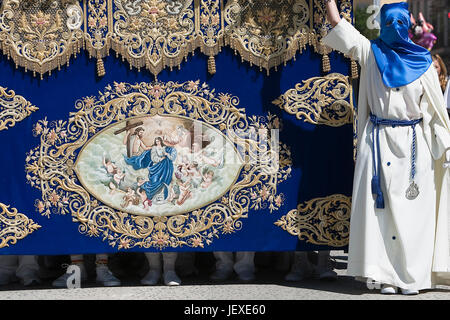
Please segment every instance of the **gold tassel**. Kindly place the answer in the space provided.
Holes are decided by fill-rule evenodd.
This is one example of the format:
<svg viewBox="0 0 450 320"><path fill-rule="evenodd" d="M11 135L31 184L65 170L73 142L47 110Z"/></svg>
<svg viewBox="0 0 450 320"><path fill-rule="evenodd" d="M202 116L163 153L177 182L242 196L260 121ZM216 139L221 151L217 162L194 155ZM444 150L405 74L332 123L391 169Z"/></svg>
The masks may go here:
<svg viewBox="0 0 450 320"><path fill-rule="evenodd" d="M214 56L209 56L208 61L208 71L210 74L214 74L216 73L216 69L215 60Z"/></svg>
<svg viewBox="0 0 450 320"><path fill-rule="evenodd" d="M322 58L322 60L323 72L327 73L331 71L331 66L329 58L327 54L324 54Z"/></svg>
<svg viewBox="0 0 450 320"><path fill-rule="evenodd" d="M351 62L351 75L352 79L357 79L359 77L358 72L358 68L355 60L352 59Z"/></svg>
<svg viewBox="0 0 450 320"><path fill-rule="evenodd" d="M98 57L97 60L97 73L98 77L102 77L106 74L103 61L102 58Z"/></svg>

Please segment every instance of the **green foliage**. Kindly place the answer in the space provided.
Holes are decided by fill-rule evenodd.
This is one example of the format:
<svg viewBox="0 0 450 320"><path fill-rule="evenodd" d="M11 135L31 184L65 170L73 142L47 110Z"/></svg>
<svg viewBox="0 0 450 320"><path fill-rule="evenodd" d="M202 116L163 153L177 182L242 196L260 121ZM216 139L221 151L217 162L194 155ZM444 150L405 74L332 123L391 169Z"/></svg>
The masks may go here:
<svg viewBox="0 0 450 320"><path fill-rule="evenodd" d="M367 13L365 8L363 8L357 7L359 8L355 8L354 12L355 18L355 26L357 30L367 38L370 40L376 39L379 35L379 30L377 29L369 29L367 26L367 21L371 15L371 14Z"/></svg>

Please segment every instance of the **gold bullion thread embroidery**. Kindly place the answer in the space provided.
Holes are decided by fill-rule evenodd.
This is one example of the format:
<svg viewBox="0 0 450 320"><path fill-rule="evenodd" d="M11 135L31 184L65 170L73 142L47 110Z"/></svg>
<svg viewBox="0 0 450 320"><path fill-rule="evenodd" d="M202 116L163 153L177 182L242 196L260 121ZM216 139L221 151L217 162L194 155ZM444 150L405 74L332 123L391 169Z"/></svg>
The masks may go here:
<svg viewBox="0 0 450 320"><path fill-rule="evenodd" d="M335 247L342 247L348 245L349 237L351 206L351 198L340 194L336 194L322 198L316 198L298 205L297 209L291 210L274 224L302 240L313 244L330 246Z"/></svg>
<svg viewBox="0 0 450 320"><path fill-rule="evenodd" d="M40 138L40 145L28 153L26 167L28 183L42 192L42 198L35 201L36 209L43 215L49 217L53 214L70 214L75 222L79 223L79 232L92 237L100 237L114 247L125 249L136 247L157 248L189 246L200 247L211 244L214 238L240 230L249 210L267 209L271 212L278 210L283 204L285 196L277 191L278 184L287 179L291 171L291 157L287 145L271 140L271 129L279 128L280 120L270 113L267 117L246 116L244 108L238 108L239 99L226 93L219 93L196 80L183 83L169 82L141 83L137 84L117 83L110 85L97 97L86 97L76 102L76 112L72 112L68 121L61 120L49 123L46 119L39 121L34 128L34 134ZM74 167L78 150L86 144L90 137L114 123L142 115L179 116L201 121L223 133L235 146L244 162L238 179L219 200L196 210L172 216L146 216L131 214L109 207L91 195L78 181ZM263 143L265 134L268 138L267 143Z"/></svg>
<svg viewBox="0 0 450 320"><path fill-rule="evenodd" d="M354 115L352 100L352 87L347 76L338 73L334 73L321 77L314 77L303 81L295 85L295 88L289 90L272 102L276 105L290 114L294 115L300 120L314 124L318 124L336 127L353 123Z"/></svg>
<svg viewBox="0 0 450 320"><path fill-rule="evenodd" d="M33 105L22 96L16 95L14 91L0 86L0 131L5 130L11 127L14 127L17 122L21 121L27 117L33 112L37 111L39 109Z"/></svg>
<svg viewBox="0 0 450 320"><path fill-rule="evenodd" d="M323 71L329 72L331 68L329 57L330 49L319 42L330 28L322 2L318 0L291 0L256 2L233 0L226 3L222 0L178 0L174 1L152 0L84 0L81 7L76 0L57 0L52 2L47 0L29 1L5 0L0 15L0 47L5 54L12 58L16 64L41 75L68 63L72 55L76 56L81 47L85 48L91 57L97 59L97 72L100 77L106 73L103 58L109 55L111 49L130 64L130 68L147 69L156 76L162 69L179 67L184 60L197 49L208 56L208 71L212 74L216 73L215 57L225 45L231 47L245 60L269 72L271 68L275 68L293 59L309 45L322 56ZM342 16L351 22L352 0L340 0L339 4ZM357 65L352 60L351 73L353 78L357 77Z"/></svg>
<svg viewBox="0 0 450 320"><path fill-rule="evenodd" d="M65 1L59 0L51 2L42 0L36 1L22 1L6 0L3 5L3 9L0 13L0 47L4 54L12 58L16 65L33 72L42 75L68 63L72 55L76 56L84 44L83 33L81 29L83 13L77 1Z"/></svg>
<svg viewBox="0 0 450 320"><path fill-rule="evenodd" d="M12 245L16 244L18 240L24 239L24 238L38 229L42 227L36 223L25 215L21 213L20 214L16 208L10 208L10 206L0 203L1 212L0 213L0 249Z"/></svg>

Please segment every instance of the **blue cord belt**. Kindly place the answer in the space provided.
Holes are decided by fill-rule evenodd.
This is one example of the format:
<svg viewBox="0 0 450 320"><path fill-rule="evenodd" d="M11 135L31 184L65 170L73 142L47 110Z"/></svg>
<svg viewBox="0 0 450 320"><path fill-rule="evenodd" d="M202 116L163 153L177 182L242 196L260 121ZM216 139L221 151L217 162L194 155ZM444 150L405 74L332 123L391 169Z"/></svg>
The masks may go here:
<svg viewBox="0 0 450 320"><path fill-rule="evenodd" d="M374 174L371 183L371 188L372 194L376 195L376 207L381 209L385 208L384 199L383 193L381 189L380 176L380 166L381 160L379 138L379 131L381 125L394 127L399 126L411 126L413 130L412 152L411 161L411 179L413 180L415 176L415 169L416 147L416 135L415 126L422 121L422 119L410 120L394 120L378 118L378 117L370 113L370 120L373 124L372 133L372 157L374 170ZM376 137L375 134L375 128L376 130Z"/></svg>

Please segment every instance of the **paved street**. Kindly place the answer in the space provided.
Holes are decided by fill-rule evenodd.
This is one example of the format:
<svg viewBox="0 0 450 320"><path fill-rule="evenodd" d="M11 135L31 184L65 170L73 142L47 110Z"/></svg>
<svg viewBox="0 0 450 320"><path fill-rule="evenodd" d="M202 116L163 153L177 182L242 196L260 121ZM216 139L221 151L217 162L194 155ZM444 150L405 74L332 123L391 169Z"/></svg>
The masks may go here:
<svg viewBox="0 0 450 320"><path fill-rule="evenodd" d="M296 283L288 282L283 279L286 272L277 271L267 266L259 266L256 275L256 280L249 283L241 283L238 279L234 278L221 283L214 283L208 279L208 273L203 272L197 276L182 277L183 283L180 287L167 287L163 285L148 287L140 285L138 277L122 278L122 287L106 288L96 285L93 280L80 289L55 289L51 287L51 280L46 281L41 285L31 288L25 288L18 284L12 284L0 288L0 300L15 300L19 299L38 300L171 300L316 300L436 300L450 300L450 287L442 286L435 290L425 291L416 296L404 296L399 294L391 296L380 295L377 290L369 290L365 284L345 275L347 255L342 252L333 250L332 256L335 260L336 270L339 276L337 281L328 282L312 279Z"/></svg>

